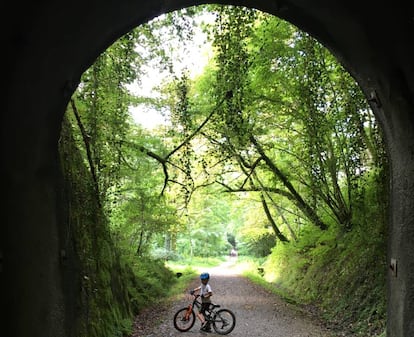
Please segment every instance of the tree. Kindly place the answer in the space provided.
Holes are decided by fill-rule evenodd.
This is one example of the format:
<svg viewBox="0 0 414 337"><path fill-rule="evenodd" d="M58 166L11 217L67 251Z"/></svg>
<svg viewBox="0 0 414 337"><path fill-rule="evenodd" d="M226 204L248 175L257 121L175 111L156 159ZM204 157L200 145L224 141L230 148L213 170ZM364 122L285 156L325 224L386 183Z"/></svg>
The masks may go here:
<svg viewBox="0 0 414 337"><path fill-rule="evenodd" d="M199 132L211 145L207 151L210 162L221 163L222 172L217 175L217 182L229 191L261 193L263 208L271 224L274 214L280 214L281 208L277 206L282 198L290 202L289 212L284 212L284 225L294 239L295 235L287 217L294 213L294 218L301 217L324 231L332 220L346 230L352 227L353 191L363 173L370 165L367 155L372 140L369 135L379 134L368 132L364 125L372 125L373 118L366 101L356 83L325 49L312 38L277 19L242 7L218 7L217 23L213 28L216 54L213 79L210 72L206 73L214 89L196 93L197 101L215 100L219 110L209 117L209 123ZM193 107L194 115L199 121L206 108ZM275 234L283 241L286 236L274 225ZM266 198L273 199L272 206L277 211L271 211Z"/></svg>
<svg viewBox="0 0 414 337"><path fill-rule="evenodd" d="M231 6L206 6L216 12L216 23L209 28L216 56L199 78L191 79L185 70L177 74L168 55L174 52L172 44L167 44L168 53L158 43L167 37L169 33L191 35L191 19L199 10L190 11L188 16L167 15L144 26L139 34L135 31L101 57L85 76L73 103L86 156L95 179L98 193L108 213L123 210L135 227L137 252L143 252L143 242L150 246L150 231L154 227L156 233L167 232L166 245L174 250L179 228L191 226L199 231L201 238L206 235L198 215L190 214L193 195L202 188L210 192L213 182L232 194L249 193L261 206L263 220L281 242L297 239L299 227L309 223L324 231L333 223L346 230L353 228L353 207L360 199L364 172L383 162L384 153L373 146L382 137L359 87L322 45L285 22L255 10ZM143 133L135 138L130 126L125 108L128 104L145 104L170 114L172 127L159 135L159 142ZM146 59L158 59L171 74L159 89L159 98L132 97L124 87L138 78L140 62ZM155 179L143 179L139 164L160 176ZM120 189L135 190L130 196L128 208ZM133 47L136 41L149 50L139 53ZM170 206L178 212L171 219L162 209L171 211ZM185 215L185 221L173 221L177 214ZM122 64L122 55L127 55L128 66ZM175 23L170 31L166 24ZM115 76L111 75L113 71L121 72Z"/></svg>

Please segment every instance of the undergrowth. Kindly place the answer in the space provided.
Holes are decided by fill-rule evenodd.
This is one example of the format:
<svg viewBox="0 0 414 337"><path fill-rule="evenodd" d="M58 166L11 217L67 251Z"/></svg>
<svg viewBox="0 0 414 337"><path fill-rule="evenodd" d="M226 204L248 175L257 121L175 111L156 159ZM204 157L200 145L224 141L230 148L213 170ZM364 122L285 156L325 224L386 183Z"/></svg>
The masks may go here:
<svg viewBox="0 0 414 337"><path fill-rule="evenodd" d="M380 336L385 329L386 313L386 250L384 236L381 228L372 227L368 236L359 226L350 232L342 233L336 228L332 228L328 231L319 234L316 230L306 236L309 240L305 240L289 244L279 244L273 249L272 253L262 265L264 272L263 278L270 288L292 302L315 305L319 310L321 316L332 326L356 335L367 336Z"/></svg>
<svg viewBox="0 0 414 337"><path fill-rule="evenodd" d="M285 243L279 243L273 248L272 252L259 267L263 269L263 280L285 298L298 303L316 306L320 314L332 327L356 336L383 336L386 329L386 277L387 265L386 261L387 223L387 189L385 171L378 170L365 175L358 189L352 192L358 202L354 202L352 221L347 230L337 224L330 224L328 230L322 231L313 226L303 227L296 241Z"/></svg>

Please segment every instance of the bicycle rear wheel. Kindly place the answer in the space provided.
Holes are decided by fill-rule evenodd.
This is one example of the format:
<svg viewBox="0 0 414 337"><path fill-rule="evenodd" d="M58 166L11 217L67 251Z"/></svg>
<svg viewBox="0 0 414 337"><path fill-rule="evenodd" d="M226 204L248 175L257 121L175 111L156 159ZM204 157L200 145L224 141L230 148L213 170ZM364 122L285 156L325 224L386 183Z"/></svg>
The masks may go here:
<svg viewBox="0 0 414 337"><path fill-rule="evenodd" d="M187 331L191 329L195 323L195 314L193 310L188 316L188 307L185 308L179 309L175 314L173 320L174 327L179 331L183 332Z"/></svg>
<svg viewBox="0 0 414 337"><path fill-rule="evenodd" d="M235 315L231 310L227 309L220 309L214 315L212 324L214 329L218 334L223 335L229 334L234 328L236 323L236 319Z"/></svg>

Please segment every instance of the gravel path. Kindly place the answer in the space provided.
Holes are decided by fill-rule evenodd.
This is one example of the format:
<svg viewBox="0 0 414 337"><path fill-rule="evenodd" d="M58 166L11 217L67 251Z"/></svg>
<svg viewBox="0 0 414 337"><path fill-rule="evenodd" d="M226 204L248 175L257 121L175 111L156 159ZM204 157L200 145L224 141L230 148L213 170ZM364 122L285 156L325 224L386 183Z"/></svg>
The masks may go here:
<svg viewBox="0 0 414 337"><path fill-rule="evenodd" d="M210 283L213 290L213 302L233 311L236 316L236 326L229 336L238 337L333 337L337 336L312 317L303 312L293 305L286 303L277 296L254 284L231 268L231 260L221 266L208 270L211 276ZM154 317L154 310L150 309L138 315L135 324L135 330L131 337L198 337L210 335L220 336L214 332L212 333L201 332L199 319L190 331L184 333L176 330L173 325L172 318L177 310L188 305L192 297L184 295L159 312L158 316ZM192 286L200 285L197 279Z"/></svg>

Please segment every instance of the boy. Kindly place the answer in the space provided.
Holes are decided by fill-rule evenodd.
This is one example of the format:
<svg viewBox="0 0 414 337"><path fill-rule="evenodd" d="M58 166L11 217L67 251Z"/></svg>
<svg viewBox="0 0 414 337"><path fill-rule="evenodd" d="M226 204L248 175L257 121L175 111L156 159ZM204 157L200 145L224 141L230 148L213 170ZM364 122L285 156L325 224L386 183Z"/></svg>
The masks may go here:
<svg viewBox="0 0 414 337"><path fill-rule="evenodd" d="M197 315L201 322L201 329L202 331L211 332L211 328L209 323L205 321L205 312L209 307L211 303L212 289L210 285L208 284L210 276L209 273L202 273L200 276L201 284L199 287L195 288L191 291L191 295L195 292L200 291L200 294L202 301L200 312Z"/></svg>

